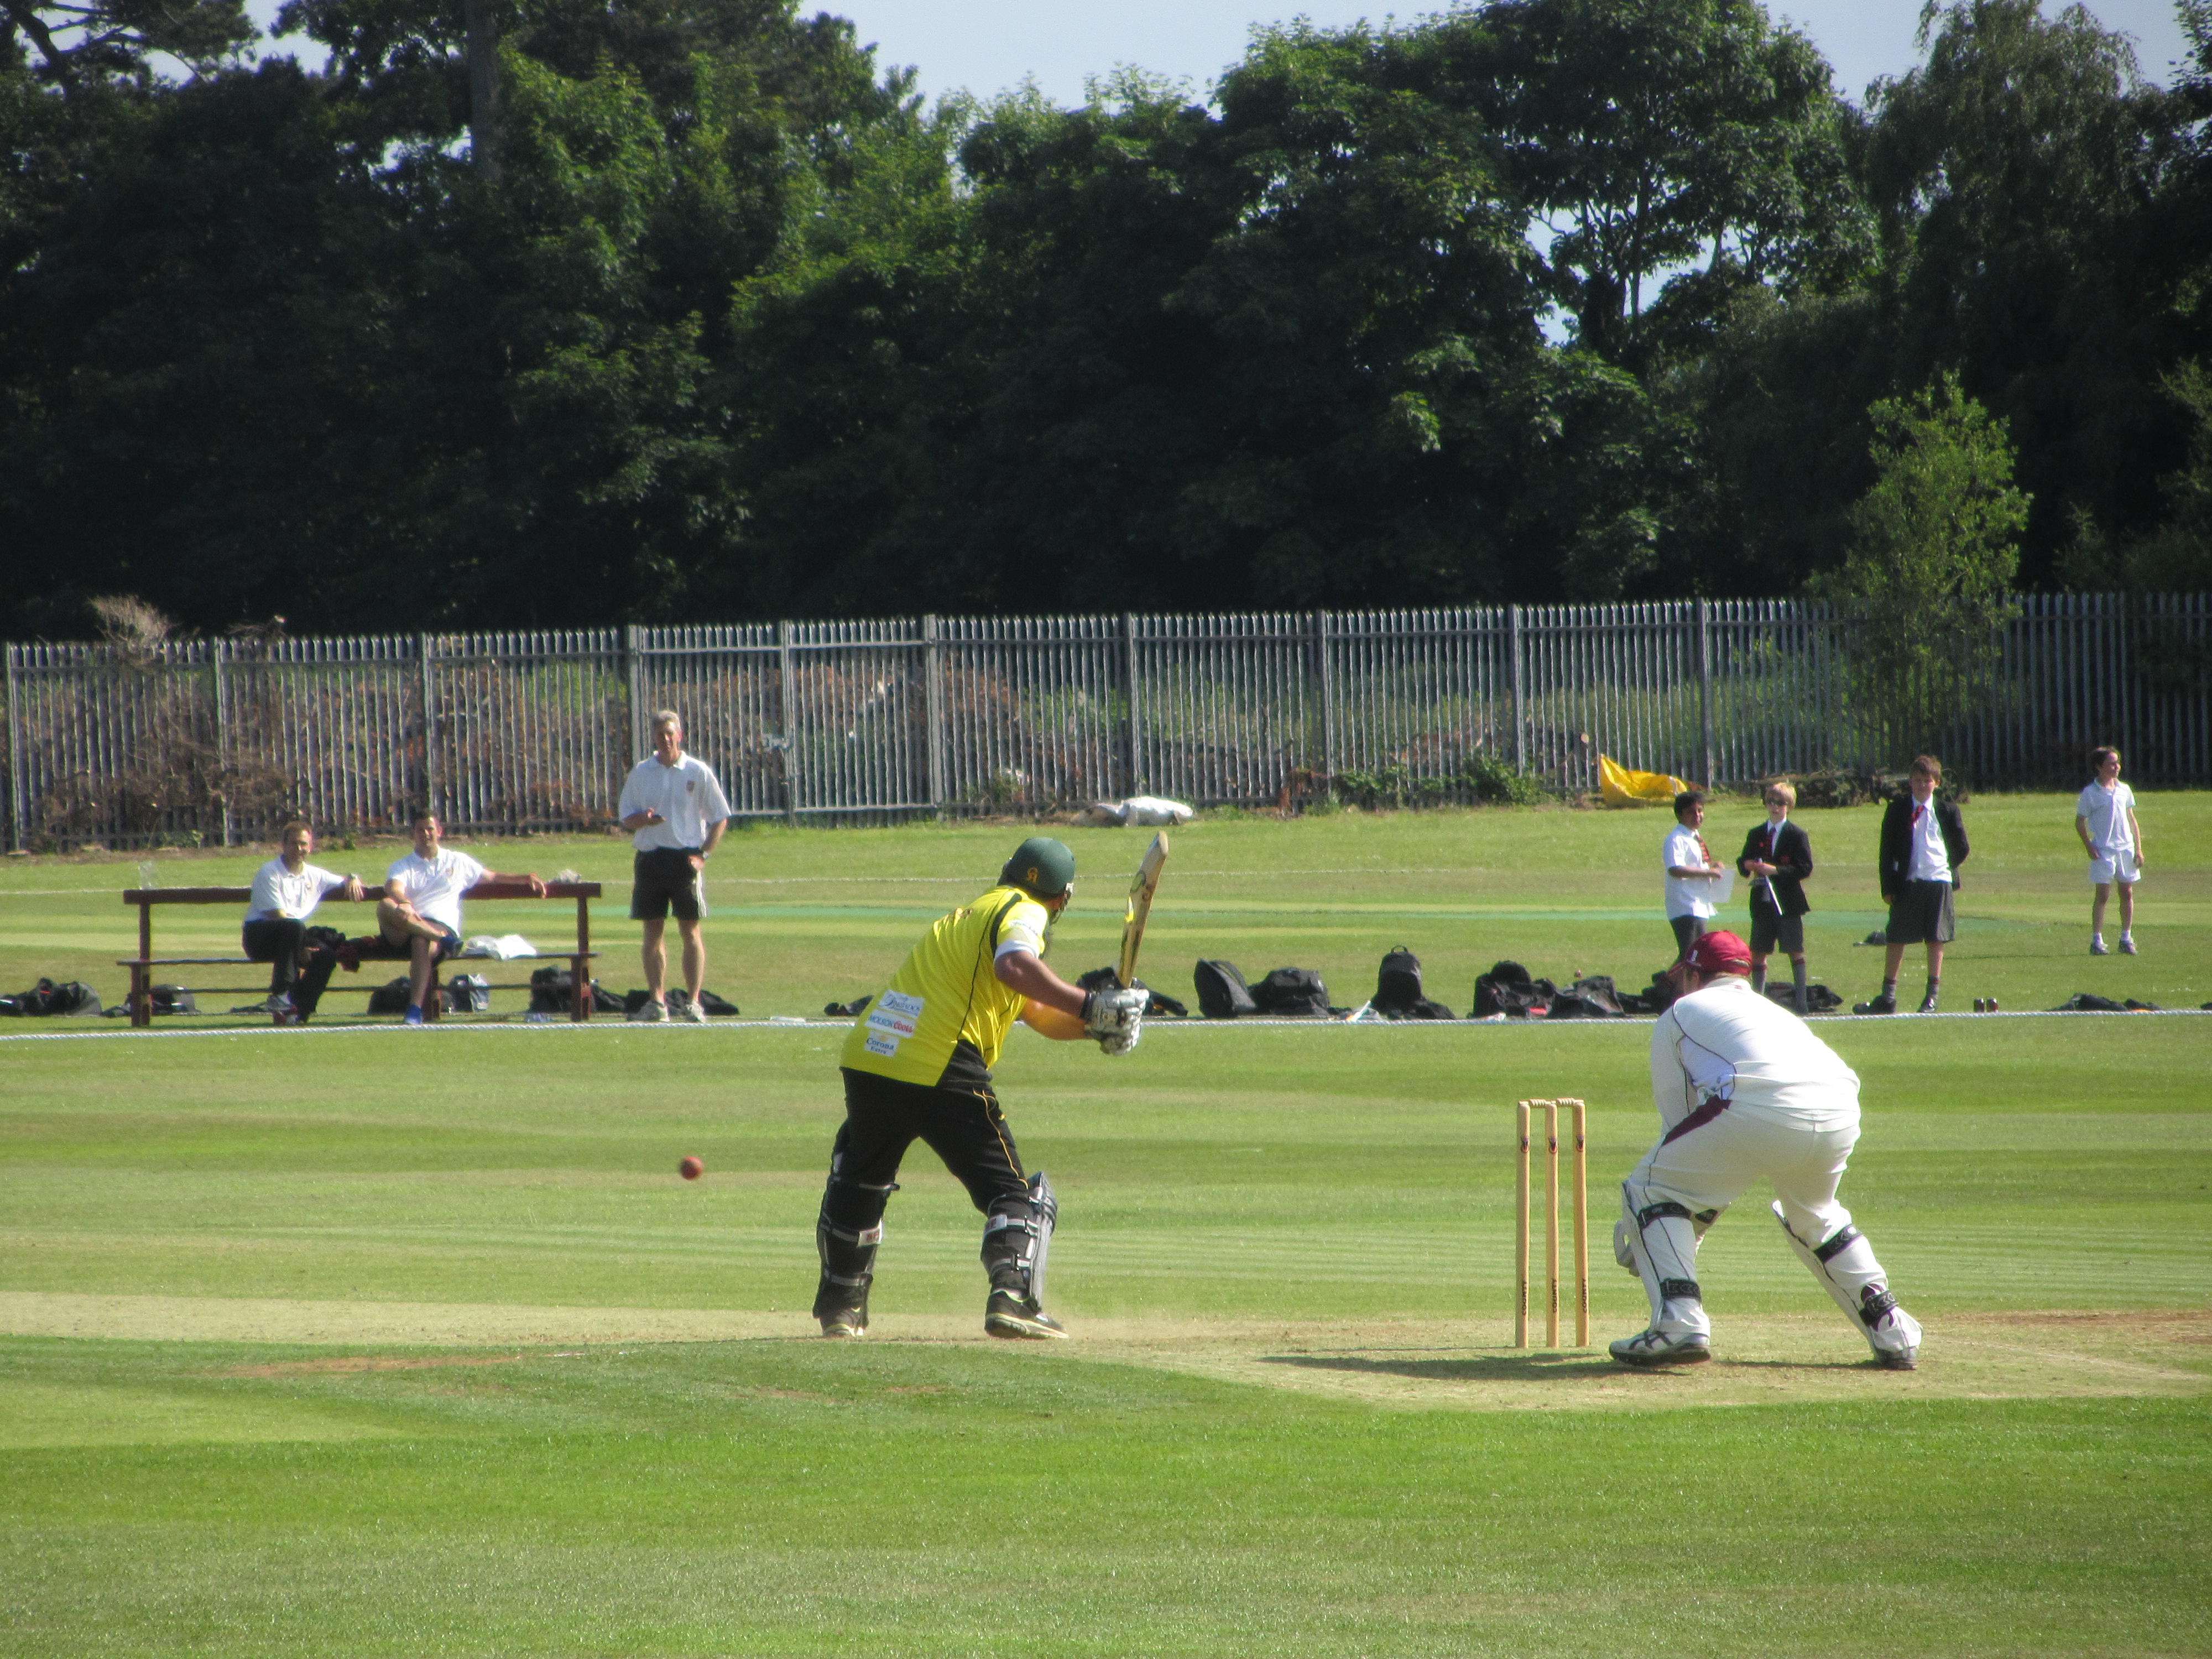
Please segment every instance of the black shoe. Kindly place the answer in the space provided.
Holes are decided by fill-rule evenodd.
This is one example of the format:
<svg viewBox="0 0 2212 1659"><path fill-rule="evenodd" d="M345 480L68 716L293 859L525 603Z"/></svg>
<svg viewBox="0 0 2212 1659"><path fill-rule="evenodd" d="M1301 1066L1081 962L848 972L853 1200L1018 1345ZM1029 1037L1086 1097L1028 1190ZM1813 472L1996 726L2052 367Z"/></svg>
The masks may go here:
<svg viewBox="0 0 2212 1659"><path fill-rule="evenodd" d="M1885 993L1869 1001L1853 1006L1853 1013L1862 1015L1887 1015L1896 1013L1896 1002L1893 994Z"/></svg>
<svg viewBox="0 0 2212 1659"><path fill-rule="evenodd" d="M1924 997L1917 1012L1923 1014L1929 1014L1938 1012L1938 999L1936 994L1931 993Z"/></svg>
<svg viewBox="0 0 2212 1659"><path fill-rule="evenodd" d="M994 1290L986 1306L985 1329L990 1336L1005 1339L1066 1339L1069 1333L1031 1300L1003 1290Z"/></svg>
<svg viewBox="0 0 2212 1659"><path fill-rule="evenodd" d="M818 1316L823 1338L837 1340L864 1338L868 1328L866 1308L836 1310Z"/></svg>

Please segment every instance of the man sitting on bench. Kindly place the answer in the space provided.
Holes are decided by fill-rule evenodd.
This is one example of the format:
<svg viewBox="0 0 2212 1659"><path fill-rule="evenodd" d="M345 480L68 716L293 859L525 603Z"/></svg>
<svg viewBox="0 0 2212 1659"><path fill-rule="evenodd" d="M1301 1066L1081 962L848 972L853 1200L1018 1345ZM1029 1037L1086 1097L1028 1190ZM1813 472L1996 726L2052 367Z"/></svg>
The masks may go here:
<svg viewBox="0 0 2212 1659"><path fill-rule="evenodd" d="M356 875L340 876L307 862L314 848L313 832L307 822L295 820L283 826L281 857L269 860L256 872L242 933L243 953L252 961L272 963L268 1009L277 1024L304 1024L312 1017L338 959L334 946L307 943L307 922L323 898L337 890L347 901L358 902L364 896L362 884Z"/></svg>
<svg viewBox="0 0 2212 1659"><path fill-rule="evenodd" d="M468 890L482 881L526 884L536 897L545 895L545 884L533 873L512 874L489 872L467 854L441 848L441 825L434 814L422 813L413 819L414 851L392 863L386 872L386 894L378 908L379 935L363 943L362 956L410 959L409 1000L404 1020L409 1026L423 1024L427 998L436 994L437 964L461 949L462 898Z"/></svg>

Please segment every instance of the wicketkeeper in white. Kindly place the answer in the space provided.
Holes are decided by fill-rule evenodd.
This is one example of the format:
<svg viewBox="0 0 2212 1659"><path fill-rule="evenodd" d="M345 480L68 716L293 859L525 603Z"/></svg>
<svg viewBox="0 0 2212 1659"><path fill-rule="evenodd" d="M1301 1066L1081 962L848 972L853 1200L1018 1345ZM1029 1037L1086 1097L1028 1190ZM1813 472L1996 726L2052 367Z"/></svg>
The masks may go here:
<svg viewBox="0 0 2212 1659"><path fill-rule="evenodd" d="M2132 932L2135 885L2142 872L2142 843L2131 789L2119 781L2122 757L2117 749L2103 746L2092 752L2096 779L2081 791L2077 801L2075 830L2087 854L2094 890L2092 955L2109 955L2102 933L2108 899L2115 884L2119 888L2121 925L2119 948L2122 954L2137 954Z"/></svg>
<svg viewBox="0 0 2212 1659"><path fill-rule="evenodd" d="M1643 1367L1708 1360L1711 1330L1695 1271L1703 1232L1753 1182L1764 1177L1776 1194L1771 1208L1793 1249L1869 1343L1875 1363L1888 1369L1914 1369L1922 1331L1888 1291L1886 1274L1836 1193L1860 1129L1859 1079L1803 1020L1750 989L1748 947L1735 933L1719 930L1697 938L1673 973L1685 994L1656 1020L1650 1053L1654 1097L1665 1131L1623 1183L1624 1213L1615 1230L1615 1257L1643 1279L1652 1310L1648 1329L1609 1345L1617 1361Z"/></svg>

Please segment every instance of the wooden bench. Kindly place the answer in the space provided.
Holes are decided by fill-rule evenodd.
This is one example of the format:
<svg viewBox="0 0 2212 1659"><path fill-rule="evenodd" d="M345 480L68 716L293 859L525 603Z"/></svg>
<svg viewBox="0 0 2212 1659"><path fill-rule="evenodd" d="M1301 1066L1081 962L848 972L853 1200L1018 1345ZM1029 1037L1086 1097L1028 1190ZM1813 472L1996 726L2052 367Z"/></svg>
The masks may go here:
<svg viewBox="0 0 2212 1659"><path fill-rule="evenodd" d="M130 1018L133 1028L150 1026L152 969L157 967L254 964L252 959L241 955L209 957L156 957L153 953L153 916L155 907L171 904L225 905L237 907L241 919L252 894L247 886L125 890L122 901L138 908L138 951L135 957L118 960L118 964L131 969ZM592 995L586 964L599 954L591 948L588 902L602 896L602 884L547 882L543 899L575 902L576 943L574 950L544 952L539 960L568 961L572 976L571 1020L581 1022L592 1017ZM463 895L465 901L538 901L527 884L518 882L480 882ZM258 987L196 987L189 988L227 993L266 991L265 984ZM426 1020L437 1018L441 998L433 997L423 1009ZM374 902L385 895L381 885L364 888L364 899ZM527 981L501 982L491 988L529 989ZM405 961L405 957L362 957L366 960Z"/></svg>

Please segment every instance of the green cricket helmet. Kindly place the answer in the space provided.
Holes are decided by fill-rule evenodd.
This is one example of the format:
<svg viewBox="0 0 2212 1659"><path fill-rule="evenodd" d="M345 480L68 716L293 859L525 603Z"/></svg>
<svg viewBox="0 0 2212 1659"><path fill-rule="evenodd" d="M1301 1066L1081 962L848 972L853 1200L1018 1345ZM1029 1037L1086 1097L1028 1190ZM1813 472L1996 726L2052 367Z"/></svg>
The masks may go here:
<svg viewBox="0 0 2212 1659"><path fill-rule="evenodd" d="M1024 840L1001 869L1000 884L1020 887L1039 900L1049 899L1066 891L1074 878L1075 863L1072 851L1056 839L1039 836Z"/></svg>

